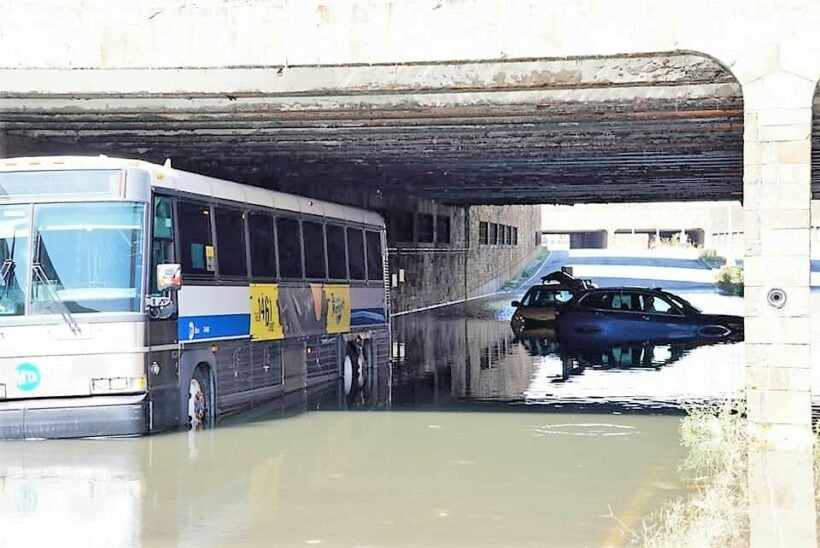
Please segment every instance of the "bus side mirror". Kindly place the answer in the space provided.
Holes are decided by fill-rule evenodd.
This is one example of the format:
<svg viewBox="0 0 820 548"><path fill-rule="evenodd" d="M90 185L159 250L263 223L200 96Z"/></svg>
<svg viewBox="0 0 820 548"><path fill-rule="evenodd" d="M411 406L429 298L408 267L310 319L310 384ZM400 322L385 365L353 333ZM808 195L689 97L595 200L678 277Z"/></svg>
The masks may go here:
<svg viewBox="0 0 820 548"><path fill-rule="evenodd" d="M157 290L162 291L171 290L175 291L180 289L182 285L181 264L157 264Z"/></svg>
<svg viewBox="0 0 820 548"><path fill-rule="evenodd" d="M511 302L511 306L516 308L521 306L521 304L519 301L515 300Z"/></svg>

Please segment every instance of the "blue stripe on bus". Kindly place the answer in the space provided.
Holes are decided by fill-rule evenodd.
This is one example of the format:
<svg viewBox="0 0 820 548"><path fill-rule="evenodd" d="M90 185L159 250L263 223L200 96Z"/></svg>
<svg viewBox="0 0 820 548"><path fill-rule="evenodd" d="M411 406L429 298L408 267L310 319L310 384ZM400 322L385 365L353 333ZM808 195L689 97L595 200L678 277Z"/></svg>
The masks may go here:
<svg viewBox="0 0 820 548"><path fill-rule="evenodd" d="M381 308L371 308L367 309L356 309L352 310L350 323L355 326L377 324L383 324L387 322L385 310Z"/></svg>
<svg viewBox="0 0 820 548"><path fill-rule="evenodd" d="M220 315L198 316L180 317L178 323L178 337L180 341L186 341L246 335L250 335L250 314L230 314L228 315Z"/></svg>
<svg viewBox="0 0 820 548"><path fill-rule="evenodd" d="M250 314L229 314L224 315L192 316L180 317L178 323L178 337L180 341L188 341L239 336L246 336L250 334ZM387 321L384 309L378 308L370 309L356 309L351 312L351 326L357 326L379 324L385 324Z"/></svg>

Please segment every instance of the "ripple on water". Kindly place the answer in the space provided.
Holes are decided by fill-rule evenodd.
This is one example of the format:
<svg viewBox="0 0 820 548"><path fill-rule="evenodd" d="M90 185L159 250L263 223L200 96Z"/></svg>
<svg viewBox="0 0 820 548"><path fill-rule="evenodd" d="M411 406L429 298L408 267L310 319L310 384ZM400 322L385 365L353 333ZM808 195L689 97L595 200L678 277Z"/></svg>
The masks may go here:
<svg viewBox="0 0 820 548"><path fill-rule="evenodd" d="M599 437L620 436L629 436L638 432L634 426L617 424L603 423L566 423L564 424L555 424L543 425L534 427L534 434L539 437L550 435L583 436L595 436Z"/></svg>

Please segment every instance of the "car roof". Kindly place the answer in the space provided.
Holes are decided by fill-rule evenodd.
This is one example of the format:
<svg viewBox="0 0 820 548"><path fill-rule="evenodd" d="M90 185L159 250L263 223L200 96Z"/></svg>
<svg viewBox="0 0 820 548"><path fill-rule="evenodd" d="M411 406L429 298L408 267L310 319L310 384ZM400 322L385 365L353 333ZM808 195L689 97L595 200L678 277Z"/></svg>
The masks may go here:
<svg viewBox="0 0 820 548"><path fill-rule="evenodd" d="M558 270L549 273L541 277L542 283L552 282L553 281L578 290L587 290L587 286L590 281L588 280L577 278L562 270Z"/></svg>
<svg viewBox="0 0 820 548"><path fill-rule="evenodd" d="M602 292L625 291L639 291L646 292L663 293L667 293L660 288L651 288L636 286L610 286L612 287L607 287L591 289L586 291L586 293L598 293Z"/></svg>
<svg viewBox="0 0 820 548"><path fill-rule="evenodd" d="M574 288L561 283L540 283L531 286L528 291L535 289L551 289L566 290L573 291Z"/></svg>
<svg viewBox="0 0 820 548"><path fill-rule="evenodd" d="M681 298L676 295L671 294L659 288L652 288L632 286L615 286L611 287L598 288L587 290L576 296L577 300L592 295L610 293L623 291L624 292L650 294L654 296L664 296L671 295L675 298Z"/></svg>

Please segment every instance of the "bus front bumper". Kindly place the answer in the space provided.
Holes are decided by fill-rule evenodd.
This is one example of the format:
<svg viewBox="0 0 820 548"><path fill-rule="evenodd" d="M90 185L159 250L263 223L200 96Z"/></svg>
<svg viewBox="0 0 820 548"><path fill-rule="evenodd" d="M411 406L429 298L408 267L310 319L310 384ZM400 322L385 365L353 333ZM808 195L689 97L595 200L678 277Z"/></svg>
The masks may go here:
<svg viewBox="0 0 820 548"><path fill-rule="evenodd" d="M149 399L147 394L118 396L96 396L76 398L64 398L0 401L0 439L74 438L108 436L132 436L145 434L148 430L150 411Z"/></svg>

